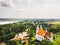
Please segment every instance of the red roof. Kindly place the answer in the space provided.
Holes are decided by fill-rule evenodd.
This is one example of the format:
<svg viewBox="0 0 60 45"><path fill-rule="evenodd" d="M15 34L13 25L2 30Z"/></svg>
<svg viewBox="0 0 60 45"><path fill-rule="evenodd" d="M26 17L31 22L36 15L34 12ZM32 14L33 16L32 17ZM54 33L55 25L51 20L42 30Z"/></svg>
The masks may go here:
<svg viewBox="0 0 60 45"><path fill-rule="evenodd" d="M51 33L49 32L45 32L47 31L43 29L39 29L38 34L39 35L47 37L45 38L50 38L51 37ZM44 36L44 34L45 34L45 35Z"/></svg>
<svg viewBox="0 0 60 45"><path fill-rule="evenodd" d="M38 32L38 35L40 35L44 36L45 32L45 30L44 29L40 29Z"/></svg>
<svg viewBox="0 0 60 45"><path fill-rule="evenodd" d="M47 37L45 38L50 38L51 37L51 33L50 32L46 32L45 36Z"/></svg>
<svg viewBox="0 0 60 45"><path fill-rule="evenodd" d="M14 38L14 40L20 40L20 38Z"/></svg>

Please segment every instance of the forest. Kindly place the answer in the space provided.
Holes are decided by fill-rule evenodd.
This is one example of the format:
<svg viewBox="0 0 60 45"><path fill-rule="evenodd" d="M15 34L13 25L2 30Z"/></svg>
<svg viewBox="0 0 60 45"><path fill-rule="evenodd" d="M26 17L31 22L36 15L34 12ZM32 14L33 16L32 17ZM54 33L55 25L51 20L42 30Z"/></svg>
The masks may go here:
<svg viewBox="0 0 60 45"><path fill-rule="evenodd" d="M60 38L59 40L60 36L60 21L48 21L34 20L23 20L25 21L20 21L16 23L8 24L0 25L0 43L5 42L6 44L7 45L60 45ZM36 26L38 25L43 25L43 28L48 30L49 32L53 32L53 41L52 42L46 39L47 40L40 41L36 40L35 36L34 38L36 31ZM26 31L28 34L29 32L29 41L28 39L26 43L22 43L22 40L9 40L13 38L14 38L16 34L23 32L24 31ZM28 30L29 31L27 31L27 30Z"/></svg>

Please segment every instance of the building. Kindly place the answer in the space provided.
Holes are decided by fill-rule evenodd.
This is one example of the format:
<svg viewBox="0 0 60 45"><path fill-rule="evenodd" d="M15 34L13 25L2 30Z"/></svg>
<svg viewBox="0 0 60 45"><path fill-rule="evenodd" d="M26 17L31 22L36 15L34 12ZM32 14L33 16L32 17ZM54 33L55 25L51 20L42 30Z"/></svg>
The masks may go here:
<svg viewBox="0 0 60 45"><path fill-rule="evenodd" d="M52 32L48 32L48 31L43 29L42 25L39 26L41 27L37 26L36 29L36 39L40 41L44 40L45 39L49 39L47 40L53 41L53 33Z"/></svg>
<svg viewBox="0 0 60 45"><path fill-rule="evenodd" d="M25 41L29 40L29 36L27 35L30 35L26 33L28 32L23 32L16 34L14 38L10 40L17 40L15 41L20 40L22 40L22 43L27 42Z"/></svg>

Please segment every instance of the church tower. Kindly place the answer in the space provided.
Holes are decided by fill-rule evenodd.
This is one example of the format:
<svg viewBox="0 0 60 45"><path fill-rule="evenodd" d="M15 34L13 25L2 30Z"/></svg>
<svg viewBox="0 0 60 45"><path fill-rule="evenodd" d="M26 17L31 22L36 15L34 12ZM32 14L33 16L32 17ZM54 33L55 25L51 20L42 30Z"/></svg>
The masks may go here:
<svg viewBox="0 0 60 45"><path fill-rule="evenodd" d="M38 33L39 29L39 28L38 24L36 28L36 33Z"/></svg>
<svg viewBox="0 0 60 45"><path fill-rule="evenodd" d="M40 29L43 29L42 25L40 25Z"/></svg>
<svg viewBox="0 0 60 45"><path fill-rule="evenodd" d="M51 31L51 36L50 41L53 41L53 33Z"/></svg>

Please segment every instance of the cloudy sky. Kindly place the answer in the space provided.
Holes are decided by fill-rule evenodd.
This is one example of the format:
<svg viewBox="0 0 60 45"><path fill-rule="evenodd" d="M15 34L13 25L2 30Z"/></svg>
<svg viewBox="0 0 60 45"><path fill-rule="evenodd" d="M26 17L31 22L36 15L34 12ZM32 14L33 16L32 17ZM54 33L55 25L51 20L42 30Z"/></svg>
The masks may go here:
<svg viewBox="0 0 60 45"><path fill-rule="evenodd" d="M59 20L60 16L60 0L0 0L0 18L58 18Z"/></svg>

